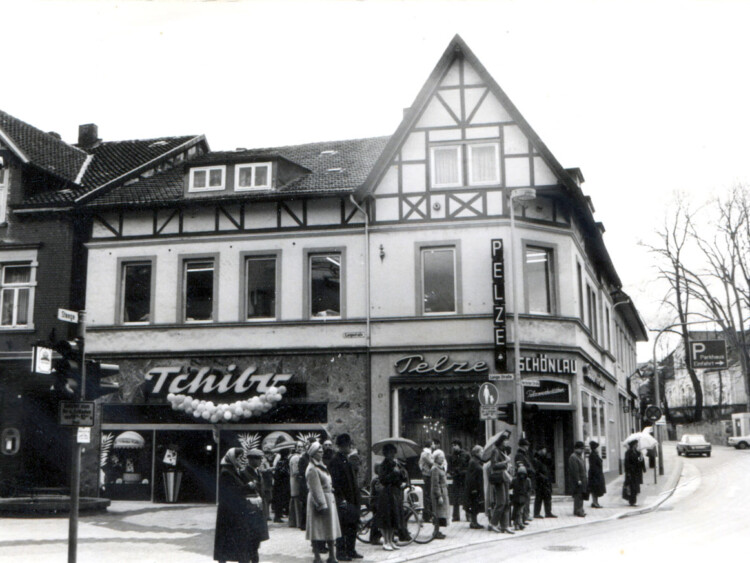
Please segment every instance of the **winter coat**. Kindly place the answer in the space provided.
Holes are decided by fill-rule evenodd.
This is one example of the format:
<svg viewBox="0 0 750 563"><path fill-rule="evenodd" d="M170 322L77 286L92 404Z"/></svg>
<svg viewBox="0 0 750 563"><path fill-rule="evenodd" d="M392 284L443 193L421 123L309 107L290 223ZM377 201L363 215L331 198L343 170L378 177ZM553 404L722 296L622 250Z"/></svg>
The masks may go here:
<svg viewBox="0 0 750 563"><path fill-rule="evenodd" d="M493 448L490 459L483 467L484 473L485 495L485 512L489 517L494 509L503 506L508 505L510 501L509 494L509 482L505 482L498 484L493 484L489 482L489 474L491 473L493 465L504 462L507 466L508 475L511 475L511 458L496 448Z"/></svg>
<svg viewBox="0 0 750 563"><path fill-rule="evenodd" d="M331 476L333 489L337 504L337 509L339 513L340 522L351 525L359 521L360 510L361 506L361 497L356 474L353 466L346 455L338 451L329 462L328 467Z"/></svg>
<svg viewBox="0 0 750 563"><path fill-rule="evenodd" d="M439 518L450 519L450 505L447 484L447 475L445 470L436 464L431 468L431 498L433 514Z"/></svg>
<svg viewBox="0 0 750 563"><path fill-rule="evenodd" d="M551 493L552 485L552 473L553 469L551 463L551 457L537 453L534 456L534 460L536 472L535 491L540 494Z"/></svg>
<svg viewBox="0 0 750 563"><path fill-rule="evenodd" d="M568 467L571 495L584 494L588 491L588 482L585 461L583 457L573 452L568 459Z"/></svg>
<svg viewBox="0 0 750 563"><path fill-rule="evenodd" d="M233 467L222 466L219 478L219 495L215 531L214 560L229 561L239 561L250 560L257 552L259 543L269 538L267 525L259 494L260 488L260 474L254 470L243 472L245 478L250 478L250 483L244 481Z"/></svg>
<svg viewBox="0 0 750 563"><path fill-rule="evenodd" d="M472 514L477 514L480 512L484 499L483 472L482 463L479 458L472 456L469 463L466 475L464 486L465 491L464 495L464 503L466 511Z"/></svg>
<svg viewBox="0 0 750 563"><path fill-rule="evenodd" d="M301 454L295 453L289 458L289 471L290 493L291 497L296 497L300 495L299 470L299 463Z"/></svg>
<svg viewBox="0 0 750 563"><path fill-rule="evenodd" d="M625 455L624 462L624 471L625 475L624 484L629 487L632 495L640 494L640 486L643 482L643 473L646 471L644 459L639 452L628 449Z"/></svg>
<svg viewBox="0 0 750 563"><path fill-rule="evenodd" d="M513 480L510 486L512 493L511 497L514 504L523 504L528 502L531 489L531 481L527 474L518 473Z"/></svg>
<svg viewBox="0 0 750 563"><path fill-rule="evenodd" d="M515 467L518 468L519 463L523 463L527 470L528 477L533 481L535 480L536 469L531 457L530 453L524 448L519 448L515 456L514 461Z"/></svg>
<svg viewBox="0 0 750 563"><path fill-rule="evenodd" d="M335 498L332 489L332 482L330 474L324 464L311 460L306 470L306 480L308 488L306 530L306 540L331 541L341 537L341 532Z"/></svg>
<svg viewBox="0 0 750 563"><path fill-rule="evenodd" d="M386 458L380 465L378 469L378 478L381 488L376 500L375 525L380 529L403 529L403 517L401 485L406 482L408 476L405 471L396 461Z"/></svg>
<svg viewBox="0 0 750 563"><path fill-rule="evenodd" d="M596 497L600 497L606 494L606 483L603 468L603 462L597 450L592 450L589 457L588 484L590 493Z"/></svg>

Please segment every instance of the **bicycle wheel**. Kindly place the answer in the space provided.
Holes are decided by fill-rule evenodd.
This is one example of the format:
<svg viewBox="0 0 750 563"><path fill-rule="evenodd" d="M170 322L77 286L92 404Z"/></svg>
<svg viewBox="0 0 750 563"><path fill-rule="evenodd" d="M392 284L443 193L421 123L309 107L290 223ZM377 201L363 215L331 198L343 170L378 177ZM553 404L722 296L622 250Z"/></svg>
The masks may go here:
<svg viewBox="0 0 750 563"><path fill-rule="evenodd" d="M432 532L432 522L425 522L422 518L423 512L423 508L412 509L414 508L410 509L415 513L419 521L420 525L420 532L418 536L416 536L415 541L420 544L426 544L430 542L434 539Z"/></svg>
<svg viewBox="0 0 750 563"><path fill-rule="evenodd" d="M357 538L364 543L370 543L370 538L373 516L372 512L369 508L365 507L360 510L360 520L357 531Z"/></svg>
<svg viewBox="0 0 750 563"><path fill-rule="evenodd" d="M420 537L425 533L422 529L423 524L420 515L411 507L407 505L403 506L404 516L405 528L408 533L408 537L405 538L400 536L399 537L398 545L407 545L415 541L420 542Z"/></svg>

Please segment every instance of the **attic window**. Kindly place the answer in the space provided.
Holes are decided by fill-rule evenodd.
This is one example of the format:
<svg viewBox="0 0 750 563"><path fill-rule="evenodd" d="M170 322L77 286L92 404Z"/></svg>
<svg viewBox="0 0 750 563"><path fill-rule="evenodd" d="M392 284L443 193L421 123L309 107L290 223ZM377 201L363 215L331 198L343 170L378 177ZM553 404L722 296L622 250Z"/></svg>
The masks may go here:
<svg viewBox="0 0 750 563"><path fill-rule="evenodd" d="M189 191L193 191L198 192L223 190L225 186L225 178L226 166L216 166L193 168L190 170L189 185Z"/></svg>
<svg viewBox="0 0 750 563"><path fill-rule="evenodd" d="M323 150L322 152L321 150L320 156L334 155L338 153L338 151L334 150Z"/></svg>
<svg viewBox="0 0 750 563"><path fill-rule="evenodd" d="M272 187L272 169L270 161L261 163L244 164L236 166L236 191L242 191L268 189Z"/></svg>
<svg viewBox="0 0 750 563"><path fill-rule="evenodd" d="M331 173L342 173L344 172L344 168L338 167L334 167L336 168L330 168L326 171L328 172Z"/></svg>

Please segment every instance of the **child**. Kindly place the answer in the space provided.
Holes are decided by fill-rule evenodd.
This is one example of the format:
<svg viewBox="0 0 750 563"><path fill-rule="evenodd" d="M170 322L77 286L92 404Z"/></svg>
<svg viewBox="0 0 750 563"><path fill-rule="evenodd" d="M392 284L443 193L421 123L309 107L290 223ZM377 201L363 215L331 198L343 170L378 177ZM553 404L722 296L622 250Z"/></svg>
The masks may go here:
<svg viewBox="0 0 750 563"><path fill-rule="evenodd" d="M519 464L517 470L516 475L511 483L512 495L512 519L515 530L521 530L525 529L523 518L523 507L528 502L531 485L526 468L523 464Z"/></svg>

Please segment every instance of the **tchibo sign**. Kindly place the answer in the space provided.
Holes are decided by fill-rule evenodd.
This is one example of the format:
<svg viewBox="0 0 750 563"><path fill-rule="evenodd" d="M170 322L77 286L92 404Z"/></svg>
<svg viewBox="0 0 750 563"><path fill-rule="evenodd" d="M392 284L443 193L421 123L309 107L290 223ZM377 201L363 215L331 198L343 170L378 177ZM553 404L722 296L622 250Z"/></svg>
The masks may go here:
<svg viewBox="0 0 750 563"><path fill-rule="evenodd" d="M223 371L210 367L192 368L188 370L181 366L169 366L152 368L145 376L146 380L151 383L148 390L150 394L164 396L170 393L177 394L187 394L195 397L205 395L221 395L236 396L247 395L251 393L264 393L271 387L282 385L294 377L290 374L279 374L275 373L257 374L257 366L251 366L239 373L235 365L231 365Z"/></svg>

